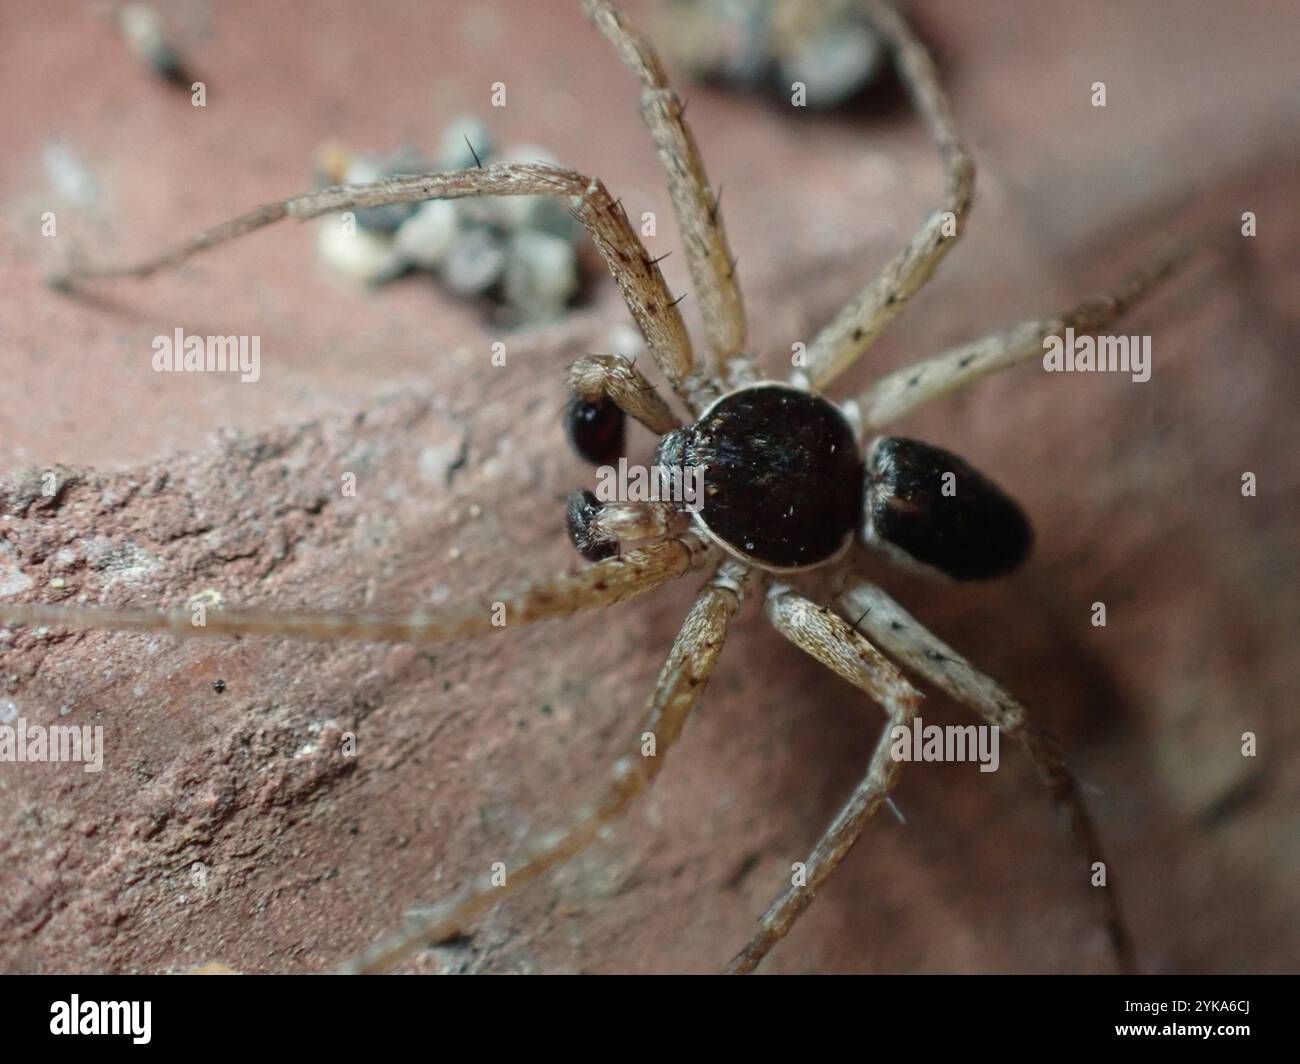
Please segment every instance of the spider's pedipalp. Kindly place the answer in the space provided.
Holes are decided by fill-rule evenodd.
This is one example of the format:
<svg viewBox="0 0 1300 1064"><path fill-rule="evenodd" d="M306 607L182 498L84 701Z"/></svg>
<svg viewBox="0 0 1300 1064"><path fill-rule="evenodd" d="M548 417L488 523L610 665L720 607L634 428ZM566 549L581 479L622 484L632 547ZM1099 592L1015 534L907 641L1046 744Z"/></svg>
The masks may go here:
<svg viewBox="0 0 1300 1064"><path fill-rule="evenodd" d="M732 559L722 563L689 612L660 673L644 719L629 752L612 765L609 781L596 799L577 811L563 828L537 837L523 857L507 865L503 884L485 874L347 963L343 970L349 974L385 971L427 945L455 935L481 914L555 866L571 858L594 841L600 828L621 816L636 797L652 784L706 685L720 653L732 619L752 583L749 569Z"/></svg>
<svg viewBox="0 0 1300 1064"><path fill-rule="evenodd" d="M928 51L888 0L866 0L866 11L878 31L889 41L901 78L937 146L945 169L945 192L940 209L929 216L909 242L849 304L814 339L807 348L805 372L815 389L823 389L860 357L928 279L962 234L971 207L975 175L974 163L957 130L951 107Z"/></svg>
<svg viewBox="0 0 1300 1064"><path fill-rule="evenodd" d="M655 501L639 502L613 502L604 504L594 517L593 526L599 533L609 536L621 544L658 539L681 530L688 522L685 514L671 503Z"/></svg>
<svg viewBox="0 0 1300 1064"><path fill-rule="evenodd" d="M684 529L688 520L684 512L667 502L601 502L592 491L580 490L571 495L566 511L566 526L575 548L587 561L598 561L617 555L622 544L657 540Z"/></svg>
<svg viewBox="0 0 1300 1064"><path fill-rule="evenodd" d="M684 244L692 281L700 306L706 335L722 381L732 381L732 362L744 363L747 327L742 295L720 210L720 196L712 192L697 144L684 117L685 106L669 84L661 62L650 40L629 24L624 14L605 0L584 0L584 7L595 26L608 38L624 61L639 77L643 86L641 109L667 176L671 201Z"/></svg>
<svg viewBox="0 0 1300 1064"><path fill-rule="evenodd" d="M619 355L596 354L576 359L569 368L568 379L573 398L566 410L566 428L571 442L579 455L596 465L609 463L623 454L624 426L621 415L630 415L658 436L678 428L680 423L654 386L629 360Z"/></svg>
<svg viewBox="0 0 1300 1064"><path fill-rule="evenodd" d="M580 457L597 466L610 464L626 453L626 415L622 408L609 399L586 400L573 396L566 405L564 414L566 433L573 448Z"/></svg>
<svg viewBox="0 0 1300 1064"><path fill-rule="evenodd" d="M188 637L258 635L317 640L340 639L426 643L485 633L606 606L646 592L700 564L710 549L693 535L665 540L568 574L467 603L400 614L344 611L194 610L161 611L33 604L0 603L0 624L42 625L86 629L157 631Z"/></svg>
<svg viewBox="0 0 1300 1064"><path fill-rule="evenodd" d="M1192 244L1180 243L1156 256L1121 281L1113 290L1092 296L1057 317L1029 321L893 371L877 380L859 399L866 429L877 429L911 413L930 402L993 373L1044 355L1044 342L1050 337L1063 335L1068 327L1080 334L1097 332L1107 327L1158 287L1186 261L1193 249Z"/></svg>
<svg viewBox="0 0 1300 1064"><path fill-rule="evenodd" d="M1067 814L1076 845L1087 865L1086 881L1097 894L1113 954L1124 971L1135 969L1132 941L1116 892L1110 865L1105 861L1100 841L1080 789L1063 756L1057 741L1029 721L1025 707L994 680L976 669L971 663L928 631L881 589L866 582L847 591L840 599L845 614L855 619L855 626L906 666L946 692L950 697L974 710L981 718L1024 746L1052 797ZM1107 871L1098 887L1094 877L1098 865Z"/></svg>
<svg viewBox="0 0 1300 1064"><path fill-rule="evenodd" d="M591 562L597 562L616 556L618 552L618 540L597 527L596 519L603 506L590 490L578 490L570 496L566 509L566 529L575 548L584 559Z"/></svg>
<svg viewBox="0 0 1300 1064"><path fill-rule="evenodd" d="M867 773L804 862L804 875L780 896L761 918L760 930L727 967L730 974L751 973L809 905L820 887L852 848L865 825L889 795L897 779L901 765L891 754L894 728L909 725L918 712L922 696L884 655L839 616L799 595L784 585L772 584L767 593L766 606L769 618L783 636L867 694L883 708L889 718L870 760Z"/></svg>

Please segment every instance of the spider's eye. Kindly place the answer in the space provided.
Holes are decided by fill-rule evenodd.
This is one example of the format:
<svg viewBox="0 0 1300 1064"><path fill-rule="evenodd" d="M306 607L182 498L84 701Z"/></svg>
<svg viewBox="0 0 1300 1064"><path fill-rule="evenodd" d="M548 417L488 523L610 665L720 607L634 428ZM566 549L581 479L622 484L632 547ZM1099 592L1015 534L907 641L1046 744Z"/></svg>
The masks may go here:
<svg viewBox="0 0 1300 1064"><path fill-rule="evenodd" d="M1033 532L1021 508L995 484L954 454L916 440L885 436L872 443L868 458L868 486L864 540L943 572L957 580L989 579L1015 569L1027 558L1033 543Z"/></svg>
<svg viewBox="0 0 1300 1064"><path fill-rule="evenodd" d="M599 534L594 527L594 521L603 505L591 491L581 490L571 494L566 511L566 524L571 541L585 560L595 562L614 556L618 550L617 542Z"/></svg>
<svg viewBox="0 0 1300 1064"><path fill-rule="evenodd" d="M574 448L580 456L595 465L610 464L624 454L626 420L624 412L615 404L608 400L589 402L575 396L569 402L565 415L567 433Z"/></svg>

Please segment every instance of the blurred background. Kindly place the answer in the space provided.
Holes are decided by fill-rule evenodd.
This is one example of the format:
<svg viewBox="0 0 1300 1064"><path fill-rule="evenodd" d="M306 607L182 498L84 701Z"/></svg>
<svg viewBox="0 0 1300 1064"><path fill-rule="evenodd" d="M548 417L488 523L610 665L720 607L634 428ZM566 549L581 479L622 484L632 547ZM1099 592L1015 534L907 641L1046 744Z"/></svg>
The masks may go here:
<svg viewBox="0 0 1300 1064"><path fill-rule="evenodd" d="M203 587L242 603L404 606L480 591L572 565L560 500L592 477L563 441L564 366L576 356L626 343L622 300L594 270L573 313L521 330L420 272L365 289L320 261L313 227L282 224L144 283L103 284L75 301L41 283L73 245L90 259L136 258L257 204L308 189L327 141L379 156L405 145L432 154L450 123L475 115L501 144L533 144L605 182L633 219L656 212L655 256L677 248L668 200L632 77L568 2L184 3L157 4L160 26L207 97L202 108L130 54L113 4L0 5L0 472L0 589L47 599L51 579L94 601L178 604ZM1030 365L926 409L899 430L958 452L1014 493L1037 525L1038 551L1024 571L996 584L947 588L880 569L880 579L920 620L1010 687L1062 741L1089 794L1146 971L1294 971L1300 952L1300 727L1297 723L1297 322L1300 233L1300 21L1291 2L913 2L904 8L932 48L978 167L976 208L962 244L836 393L849 396L880 372L1023 319L1058 310L1115 281L1170 236L1209 227L1232 236L1254 211L1258 235L1196 262L1119 327L1152 338L1153 377L1049 375ZM0 961L8 970L175 970L214 960L248 971L323 970L492 861L591 792L635 730L642 705L698 580L608 612L476 643L427 648L195 643L106 635L0 638L6 697L27 716L105 725L105 772L0 765L7 795L0 834ZM412 969L514 971L713 971L734 953L862 773L880 721L853 691L785 644L751 606L655 792L598 846ZM876 821L766 969L770 971L1106 971L1109 963L1078 861L1024 757L1007 746L997 774L966 765L910 765L895 796L908 822ZM726 217L760 360L774 372L907 238L941 188L934 148L887 75L834 109L796 108L764 84L690 80L702 33L681 4L627 3L636 22L677 49L670 63ZM150 341L174 331L261 336L260 381L152 372ZM37 499L31 471L62 466L65 491ZM931 693L926 722L964 722L960 709ZM330 751L342 731L359 735L359 756L345 764ZM688 287L683 256L662 264L675 292ZM337 497L345 471L360 473L357 498ZM866 52L827 56L851 73Z"/></svg>

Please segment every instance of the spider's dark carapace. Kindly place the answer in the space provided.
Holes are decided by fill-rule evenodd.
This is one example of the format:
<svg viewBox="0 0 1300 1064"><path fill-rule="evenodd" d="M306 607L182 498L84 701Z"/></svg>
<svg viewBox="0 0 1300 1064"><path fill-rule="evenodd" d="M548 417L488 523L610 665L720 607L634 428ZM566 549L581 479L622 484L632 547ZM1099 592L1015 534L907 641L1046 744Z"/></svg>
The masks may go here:
<svg viewBox="0 0 1300 1064"><path fill-rule="evenodd" d="M802 568L824 563L839 554L861 525L865 472L850 425L834 403L786 385L767 383L733 392L706 409L694 425L666 437L660 449L661 464L703 468L703 504L698 518L714 537L744 558L771 568Z"/></svg>

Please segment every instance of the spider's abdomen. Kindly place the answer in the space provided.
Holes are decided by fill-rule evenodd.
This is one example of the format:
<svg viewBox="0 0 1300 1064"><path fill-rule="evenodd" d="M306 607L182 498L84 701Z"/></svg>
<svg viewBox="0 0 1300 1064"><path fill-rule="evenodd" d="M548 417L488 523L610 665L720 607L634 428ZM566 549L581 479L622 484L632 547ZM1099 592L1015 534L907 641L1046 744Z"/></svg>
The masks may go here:
<svg viewBox="0 0 1300 1064"><path fill-rule="evenodd" d="M1019 566L1027 557L1034 541L1031 527L1021 508L999 487L959 457L940 448L914 440L897 437L883 437L873 442L868 453L869 488L864 538L869 543L880 545L959 580L979 580L1001 575Z"/></svg>
<svg viewBox="0 0 1300 1064"><path fill-rule="evenodd" d="M841 412L828 400L779 384L767 383L739 390L719 399L682 433L679 453L673 456L684 468L703 467L703 500L698 519L712 535L737 554L762 566L784 569L815 566L834 557L854 535L862 515L864 485L863 466L851 428Z"/></svg>

